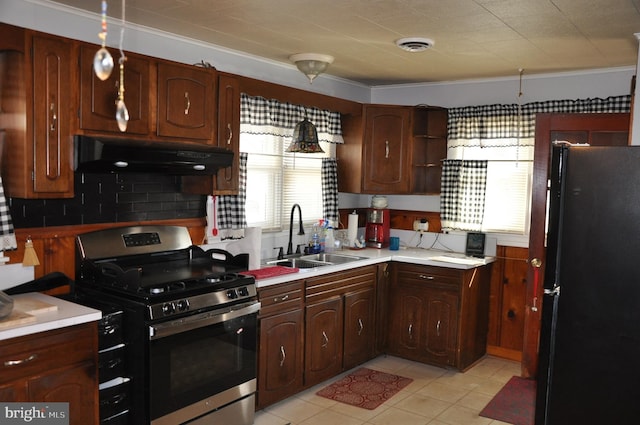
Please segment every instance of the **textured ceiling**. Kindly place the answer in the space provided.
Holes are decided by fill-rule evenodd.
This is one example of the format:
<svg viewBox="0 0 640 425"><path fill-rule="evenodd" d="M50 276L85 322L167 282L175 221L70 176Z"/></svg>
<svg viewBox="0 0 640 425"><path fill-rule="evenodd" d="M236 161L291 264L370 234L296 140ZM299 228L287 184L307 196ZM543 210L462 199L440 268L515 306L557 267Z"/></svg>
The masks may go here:
<svg viewBox="0 0 640 425"><path fill-rule="evenodd" d="M636 65L639 45L633 34L640 32L640 0L126 0L126 20L138 24L287 64L290 54L309 52L329 54L336 58L326 73L370 85L445 81L518 75L520 68L527 74L573 71ZM435 40L435 47L420 53L409 53L395 46L395 40L404 37L426 37ZM96 13L100 13L100 1L60 0L55 2ZM109 15L116 19L121 19L121 1L110 0Z"/></svg>

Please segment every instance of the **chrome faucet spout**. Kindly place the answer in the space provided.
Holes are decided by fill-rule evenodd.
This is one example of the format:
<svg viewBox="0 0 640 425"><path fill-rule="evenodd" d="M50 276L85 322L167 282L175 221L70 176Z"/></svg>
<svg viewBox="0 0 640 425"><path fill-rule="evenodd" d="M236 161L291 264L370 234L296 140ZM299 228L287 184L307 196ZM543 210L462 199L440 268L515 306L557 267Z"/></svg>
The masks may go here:
<svg viewBox="0 0 640 425"><path fill-rule="evenodd" d="M293 222L295 210L297 208L299 215L299 230L298 235L305 235L304 231L302 219L302 214L300 205L296 203L292 207L290 216L289 239L287 249L287 255L293 254L292 235L293 237Z"/></svg>

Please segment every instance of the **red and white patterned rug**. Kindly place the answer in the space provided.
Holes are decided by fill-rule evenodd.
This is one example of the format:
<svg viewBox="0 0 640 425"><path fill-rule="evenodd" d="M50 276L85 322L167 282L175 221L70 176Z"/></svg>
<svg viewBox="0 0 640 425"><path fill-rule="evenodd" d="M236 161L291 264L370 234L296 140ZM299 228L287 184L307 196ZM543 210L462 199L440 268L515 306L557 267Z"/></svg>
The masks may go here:
<svg viewBox="0 0 640 425"><path fill-rule="evenodd" d="M317 395L347 404L367 409L372 410L379 406L413 381L412 379L366 368L360 368L336 382L317 392Z"/></svg>

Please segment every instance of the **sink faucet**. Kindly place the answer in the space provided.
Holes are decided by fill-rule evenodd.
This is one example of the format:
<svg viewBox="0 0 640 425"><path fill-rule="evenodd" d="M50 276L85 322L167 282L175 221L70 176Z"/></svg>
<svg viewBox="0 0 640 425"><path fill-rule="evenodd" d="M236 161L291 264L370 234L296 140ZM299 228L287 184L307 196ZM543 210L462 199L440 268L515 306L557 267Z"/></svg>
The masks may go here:
<svg viewBox="0 0 640 425"><path fill-rule="evenodd" d="M290 217L289 240L288 239L287 255L293 254L292 241L293 220L294 216L295 209L297 208L299 213L299 230L298 235L305 235L304 231L302 219L302 215L300 205L296 203L292 207Z"/></svg>

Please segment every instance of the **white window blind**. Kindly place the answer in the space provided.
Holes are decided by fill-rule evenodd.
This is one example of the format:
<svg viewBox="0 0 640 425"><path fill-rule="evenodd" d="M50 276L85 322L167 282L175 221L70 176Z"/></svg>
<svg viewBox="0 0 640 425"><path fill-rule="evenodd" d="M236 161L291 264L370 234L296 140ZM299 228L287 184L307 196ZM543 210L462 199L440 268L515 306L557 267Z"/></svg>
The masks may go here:
<svg viewBox="0 0 640 425"><path fill-rule="evenodd" d="M335 144L319 142L325 153L316 154L284 153L292 138L241 133L240 140L240 150L248 153L247 165L246 212L248 226L260 226L265 231L278 231L288 228L291 209L296 202L301 206L304 222L308 225L323 217L321 178L322 157L335 157ZM267 142L264 138L271 138ZM294 219L297 221L297 212Z"/></svg>
<svg viewBox="0 0 640 425"><path fill-rule="evenodd" d="M488 160L487 177L487 183L482 231L521 234L527 234L529 225L534 143L534 138L506 138L502 139L449 139L448 144L448 159L475 159Z"/></svg>

